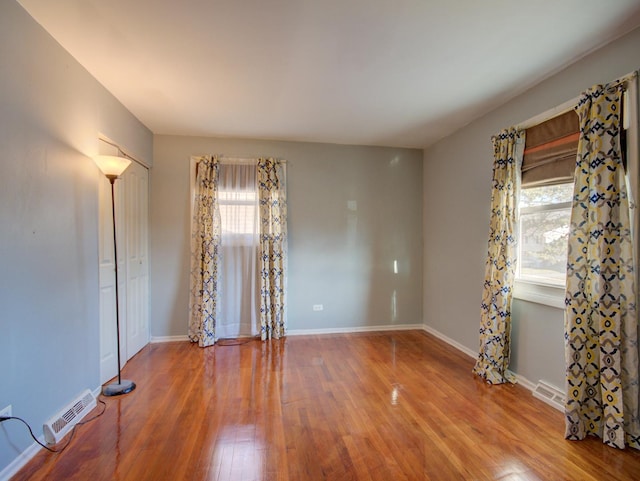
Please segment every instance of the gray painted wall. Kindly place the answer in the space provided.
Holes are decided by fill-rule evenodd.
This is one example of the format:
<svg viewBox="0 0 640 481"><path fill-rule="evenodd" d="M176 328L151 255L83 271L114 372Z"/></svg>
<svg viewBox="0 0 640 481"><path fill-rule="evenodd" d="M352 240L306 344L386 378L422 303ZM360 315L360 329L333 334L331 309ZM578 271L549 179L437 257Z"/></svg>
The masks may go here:
<svg viewBox="0 0 640 481"><path fill-rule="evenodd" d="M154 337L186 334L189 249L189 157L194 154L221 153L231 156L269 155L289 159L290 240L289 329L315 329L417 323L424 319L427 324L469 348L476 350L480 300L488 229L491 162L490 136L501 128L517 123L570 99L595 82L605 82L640 67L640 29L594 53L427 150L423 156L416 150L280 142L157 136L152 146L152 134L62 49L15 1L0 2L0 223L0 364L3 368L0 408L12 403L14 414L25 418L36 428L82 390L98 386L98 182L100 174L89 158L98 151L97 133L105 134L150 165L155 147L154 168L151 173L151 327ZM514 305L513 368L529 379L562 384L562 312L556 309L518 301ZM21 425L9 422L0 426L0 471L32 442ZM324 303L325 311L312 312L311 305ZM399 275L392 274L393 259L399 260ZM348 201L357 201L357 212L349 210ZM395 316L391 301L394 290L397 296Z"/></svg>
<svg viewBox="0 0 640 481"><path fill-rule="evenodd" d="M342 328L422 323L422 207L422 154L420 150L308 143L169 136L155 136L151 191L151 336L178 336L187 334L190 220L189 167L191 155L215 153L231 157L272 156L287 159L289 222L288 326L290 330ZM314 304L324 304L324 311L311 311ZM356 201L357 211L348 209L348 201ZM393 274L393 260L398 260L398 275ZM396 292L396 312L392 312L392 298Z"/></svg>
<svg viewBox="0 0 640 481"><path fill-rule="evenodd" d="M98 133L107 135L150 164L152 160L152 134L141 124L64 50L15 1L1 1L0 6L0 195L0 364L2 371L0 386L0 409L11 403L14 415L27 419L37 434L42 435L42 424L86 388L94 389L99 385L98 198L99 171L90 158L98 152ZM9 420L0 426L0 472L33 442L22 424Z"/></svg>
<svg viewBox="0 0 640 481"><path fill-rule="evenodd" d="M492 162L491 136L501 129L521 122L576 97L592 84L608 82L640 67L640 29L636 29L618 40L596 51L516 98L426 150L424 154L424 296L423 300L425 323L473 351L477 351L480 307L488 231ZM559 309L516 300L513 309L513 324L512 367L517 373L534 382L545 380L559 387L564 386L563 312ZM469 82L474 82L471 72Z"/></svg>

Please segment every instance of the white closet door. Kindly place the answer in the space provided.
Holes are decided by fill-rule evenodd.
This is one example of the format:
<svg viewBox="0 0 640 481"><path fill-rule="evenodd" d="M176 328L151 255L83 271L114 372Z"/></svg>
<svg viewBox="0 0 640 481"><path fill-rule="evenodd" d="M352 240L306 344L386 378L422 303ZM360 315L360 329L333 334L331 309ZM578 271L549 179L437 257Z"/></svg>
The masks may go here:
<svg viewBox="0 0 640 481"><path fill-rule="evenodd" d="M126 306L127 324L126 359L129 359L143 348L149 341L149 329L148 306L149 302L148 287L149 282L148 253L148 170L141 165L134 162L125 172L124 179L126 187L125 191L126 251L126 282L127 302Z"/></svg>
<svg viewBox="0 0 640 481"><path fill-rule="evenodd" d="M115 183L116 223L118 243L118 263L121 364L123 368L127 361L149 342L148 291L148 169L133 161L127 170ZM100 225L99 242L100 276L100 380L103 383L117 375L115 291L115 275L113 253L113 238L110 182L103 176L100 185L99 219Z"/></svg>

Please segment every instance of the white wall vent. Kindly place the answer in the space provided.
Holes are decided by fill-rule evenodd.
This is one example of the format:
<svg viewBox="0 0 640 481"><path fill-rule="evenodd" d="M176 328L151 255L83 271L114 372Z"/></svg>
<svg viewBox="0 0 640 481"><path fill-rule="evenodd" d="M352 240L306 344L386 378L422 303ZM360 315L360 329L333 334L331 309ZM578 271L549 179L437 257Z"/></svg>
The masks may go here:
<svg viewBox="0 0 640 481"><path fill-rule="evenodd" d="M533 392L533 396L545 402L555 408L561 411L564 411L565 405L565 394L557 388L543 381L539 381Z"/></svg>
<svg viewBox="0 0 640 481"><path fill-rule="evenodd" d="M89 412L97 406L96 401L91 391L87 389L76 399L72 403L50 419L43 425L44 436L47 444L52 445L57 443Z"/></svg>

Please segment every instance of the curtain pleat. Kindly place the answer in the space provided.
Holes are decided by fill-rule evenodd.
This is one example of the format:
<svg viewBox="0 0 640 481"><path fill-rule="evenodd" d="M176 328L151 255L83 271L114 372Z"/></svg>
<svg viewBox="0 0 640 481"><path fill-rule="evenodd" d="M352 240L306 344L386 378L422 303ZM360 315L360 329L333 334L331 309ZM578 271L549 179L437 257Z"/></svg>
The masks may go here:
<svg viewBox="0 0 640 481"><path fill-rule="evenodd" d="M490 228L483 294L481 308L480 345L479 354L473 372L491 384L515 382L515 377L508 370L510 358L511 307L516 258L516 207L519 172L522 155L517 143L523 144L525 133L512 128L504 130L492 139L494 148L494 160L491 202L491 213Z"/></svg>
<svg viewBox="0 0 640 481"><path fill-rule="evenodd" d="M638 125L640 118L640 99L638 94L639 82L639 77L637 72L628 80L626 93L627 101L624 106L625 107L624 116L627 117L629 123L631 123L631 119L635 119L636 128L632 129L630 128L626 131L627 137L627 168L626 175L630 205L632 237L634 240L634 255L636 270L636 307L638 304L638 286L640 286L640 273L638 267L638 262L640 256L640 217L640 128Z"/></svg>
<svg viewBox="0 0 640 481"><path fill-rule="evenodd" d="M198 163L197 167L191 240L191 273L189 315L189 327L188 334L191 341L196 342L202 347L213 345L216 339L217 305L218 286L219 276L218 271L221 242L220 215L217 200L219 162L216 156L203 156Z"/></svg>
<svg viewBox="0 0 640 481"><path fill-rule="evenodd" d="M262 340L282 337L285 333L285 301L287 229L286 224L287 210L283 166L279 160L270 159L259 159L257 165L260 223L259 281L260 303L260 328Z"/></svg>
<svg viewBox="0 0 640 481"><path fill-rule="evenodd" d="M565 323L566 399L565 414L567 439L578 440L590 434L601 437L604 443L619 448L628 445L640 449L640 426L638 418L638 342L634 253L628 198L620 144L622 83L617 82L604 86L594 86L583 94L576 109L580 119L580 133L568 249Z"/></svg>

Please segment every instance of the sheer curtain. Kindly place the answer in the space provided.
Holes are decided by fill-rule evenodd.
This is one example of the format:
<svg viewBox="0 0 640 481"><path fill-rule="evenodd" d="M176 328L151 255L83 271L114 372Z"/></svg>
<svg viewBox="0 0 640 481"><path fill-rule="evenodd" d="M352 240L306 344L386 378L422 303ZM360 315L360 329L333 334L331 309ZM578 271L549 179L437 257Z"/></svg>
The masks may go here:
<svg viewBox="0 0 640 481"><path fill-rule="evenodd" d="M219 320L216 333L218 339L254 336L259 333L257 293L258 285L257 265L259 244L258 199L255 163L223 162L220 166L218 192L218 203L220 211L221 229L221 251L219 293L220 301Z"/></svg>

